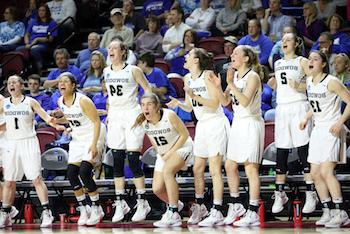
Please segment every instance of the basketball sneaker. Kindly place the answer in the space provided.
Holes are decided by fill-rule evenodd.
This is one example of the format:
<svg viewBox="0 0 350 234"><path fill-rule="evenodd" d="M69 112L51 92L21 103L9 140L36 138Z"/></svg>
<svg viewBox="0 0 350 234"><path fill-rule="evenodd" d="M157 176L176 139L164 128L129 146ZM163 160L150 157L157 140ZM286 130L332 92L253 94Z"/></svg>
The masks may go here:
<svg viewBox="0 0 350 234"><path fill-rule="evenodd" d="M40 226L42 228L46 228L51 226L53 222L54 218L52 215L52 214L51 210L46 209L44 210L43 211L41 216L42 222Z"/></svg>
<svg viewBox="0 0 350 234"><path fill-rule="evenodd" d="M91 212L90 216L87 221L86 224L90 226L97 225L104 216L105 215L103 210L101 206L100 206L95 205L91 207Z"/></svg>
<svg viewBox="0 0 350 234"><path fill-rule="evenodd" d="M332 212L332 216L330 220L330 221L325 224L325 227L330 228L337 228L348 225L350 222L350 220L346 211L338 209L336 209Z"/></svg>
<svg viewBox="0 0 350 234"><path fill-rule="evenodd" d="M112 219L112 222L118 222L122 220L123 220L125 214L126 214L130 211L130 207L128 205L125 200L116 200L113 206L115 206L115 213Z"/></svg>
<svg viewBox="0 0 350 234"><path fill-rule="evenodd" d="M178 212L172 212L172 211L168 209L163 215L161 219L161 220L155 222L152 224L156 227L163 227L161 228L168 227L178 227L182 225L182 221L181 217Z"/></svg>
<svg viewBox="0 0 350 234"><path fill-rule="evenodd" d="M234 222L233 225L235 226L242 227L255 226L259 226L260 224L260 219L258 214L254 211L248 209L245 215L239 220Z"/></svg>
<svg viewBox="0 0 350 234"><path fill-rule="evenodd" d="M224 224L226 225L230 225L239 217L245 214L246 210L242 204L238 203L228 203L229 206L226 218L224 220Z"/></svg>
<svg viewBox="0 0 350 234"><path fill-rule="evenodd" d="M224 224L223 219L224 221L224 218L221 211L218 210L214 208L211 208L209 215L204 219L197 224L202 227L206 227L219 226Z"/></svg>
<svg viewBox="0 0 350 234"><path fill-rule="evenodd" d="M205 205L204 204L198 205L200 204L193 203L190 209L192 213L190 217L187 222L188 225L195 225L199 223L203 218L207 216L208 212L208 211Z"/></svg>
<svg viewBox="0 0 350 234"><path fill-rule="evenodd" d="M151 208L147 200L143 199L137 199L136 210L136 211L131 220L134 222L138 222L146 219L147 216L151 210Z"/></svg>
<svg viewBox="0 0 350 234"><path fill-rule="evenodd" d="M302 213L308 214L314 212L316 208L317 202L317 195L316 191L306 191L305 194L306 194L306 198L304 206L302 210Z"/></svg>
<svg viewBox="0 0 350 234"><path fill-rule="evenodd" d="M84 205L86 206L81 205L83 206L80 206L76 209L80 211L80 216L78 220L78 224L79 226L86 225L91 213L91 209L89 205Z"/></svg>
<svg viewBox="0 0 350 234"><path fill-rule="evenodd" d="M284 191L282 192L278 191L274 191L274 199L275 197L274 203L272 207L272 213L278 213L282 211L284 207L284 206L288 201L289 200L285 192Z"/></svg>

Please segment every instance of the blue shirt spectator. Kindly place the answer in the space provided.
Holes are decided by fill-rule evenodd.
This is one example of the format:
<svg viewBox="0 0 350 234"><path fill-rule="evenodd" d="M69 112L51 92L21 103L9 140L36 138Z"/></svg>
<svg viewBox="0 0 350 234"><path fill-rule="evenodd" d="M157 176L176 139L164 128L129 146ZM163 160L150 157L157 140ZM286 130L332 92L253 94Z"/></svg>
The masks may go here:
<svg viewBox="0 0 350 234"><path fill-rule="evenodd" d="M93 96L92 100L96 107L98 111L98 113L102 122L104 121L107 115L107 104L108 94L105 83L104 79L102 79L101 82L102 91L98 93Z"/></svg>
<svg viewBox="0 0 350 234"><path fill-rule="evenodd" d="M238 41L238 45L248 45L256 49L257 53L259 54L259 58L260 64L268 66L268 60L271 50L273 46L273 42L266 36L261 34L261 28L260 21L255 19L253 19L249 21L248 28L248 35L242 38Z"/></svg>
<svg viewBox="0 0 350 234"><path fill-rule="evenodd" d="M25 32L25 27L23 23L19 21L17 21L16 12L17 12L16 8L12 7L7 7L4 12L4 14L5 22L1 22L0 25L0 52L6 52L14 50L21 42L24 36Z"/></svg>

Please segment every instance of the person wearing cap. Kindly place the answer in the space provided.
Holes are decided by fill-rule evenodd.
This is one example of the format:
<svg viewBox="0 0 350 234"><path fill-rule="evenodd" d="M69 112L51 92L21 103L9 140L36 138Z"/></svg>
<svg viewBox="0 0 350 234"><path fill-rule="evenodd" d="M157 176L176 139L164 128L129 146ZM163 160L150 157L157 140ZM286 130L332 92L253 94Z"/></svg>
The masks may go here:
<svg viewBox="0 0 350 234"><path fill-rule="evenodd" d="M110 21L114 24L113 28L107 30L104 34L101 41L100 46L100 47L104 48L108 48L107 47L112 40L112 39L118 35L122 37L124 43L130 48L133 44L134 36L133 30L129 28L124 25L123 13L121 8L113 8L110 13Z"/></svg>
<svg viewBox="0 0 350 234"><path fill-rule="evenodd" d="M256 19L253 19L249 21L248 26L248 35L245 36L238 41L238 45L248 45L252 47L256 50L259 55L260 64L267 66L268 66L268 59L273 46L274 45L272 41L266 36L261 33L261 26L260 21Z"/></svg>
<svg viewBox="0 0 350 234"><path fill-rule="evenodd" d="M227 69L230 67L231 61L230 57L233 52L233 51L237 46L237 38L233 36L226 36L228 37L224 37L224 56L225 54L226 58L220 60L214 64L216 73L220 74L221 80L221 85L223 90L226 90L227 84L226 77Z"/></svg>

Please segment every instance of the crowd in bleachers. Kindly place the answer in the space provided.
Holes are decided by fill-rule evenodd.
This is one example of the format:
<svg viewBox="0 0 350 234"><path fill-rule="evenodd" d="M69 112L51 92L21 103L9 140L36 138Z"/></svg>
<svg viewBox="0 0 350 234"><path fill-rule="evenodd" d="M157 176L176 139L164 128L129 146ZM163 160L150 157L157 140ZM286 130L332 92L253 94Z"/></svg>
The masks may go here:
<svg viewBox="0 0 350 234"><path fill-rule="evenodd" d="M103 67L110 65L107 53L109 43L117 38L129 46L128 63L138 65L142 70L156 92L165 104L169 100L169 96L177 96L182 98L184 93L174 89L175 81L183 78L189 72L183 66L186 54L194 47L203 47L213 54L212 68L221 78L222 89L226 88L226 73L230 66L230 56L237 45L251 45L259 54L260 64L264 65L265 73L261 109L266 121L274 121L275 94L268 84L269 77L273 75L273 65L276 60L283 57L281 38L284 33L291 32L297 33L304 45L300 55L307 56L310 50L323 50L328 56L331 73L337 76L346 84L349 80L349 69L350 37L345 30L347 25L346 16L346 1L328 1L324 0L314 1L253 0L249 1L231 0L201 0L189 1L185 0L147 1L142 2L129 0L119 1L104 1L105 7L88 1L58 0L48 1L28 0L23 10L23 3L9 5L4 8L3 21L0 25L0 55L15 51L22 53L32 66L26 74L29 88L28 94L39 100L43 99L43 93L39 90L46 89L45 100L49 98L50 105L45 105L46 110L51 110L57 107L56 103L59 96L57 89L57 77L68 70L74 74L80 86L80 90L92 99L101 111L101 120L106 114L106 103L107 95L101 83ZM64 41L77 29L87 28L83 21L89 13L97 18L88 20L98 22L94 29L88 30L87 35L80 36L81 42L85 47L76 46ZM183 114L183 121L188 120L188 115ZM110 22L103 21L103 16ZM44 82L40 89L40 81ZM144 92L140 88L140 95ZM70 17L78 21L68 19ZM74 56L72 60L70 54Z"/></svg>

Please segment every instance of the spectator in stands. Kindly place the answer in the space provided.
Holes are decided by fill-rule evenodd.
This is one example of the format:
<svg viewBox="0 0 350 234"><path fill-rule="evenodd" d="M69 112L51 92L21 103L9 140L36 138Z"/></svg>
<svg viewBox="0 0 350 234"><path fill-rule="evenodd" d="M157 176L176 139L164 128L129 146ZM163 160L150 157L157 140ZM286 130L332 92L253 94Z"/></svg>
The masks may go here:
<svg viewBox="0 0 350 234"><path fill-rule="evenodd" d="M179 8L183 9L185 18L191 14L194 10L198 8L200 4L200 0L175 0L172 6L173 7L181 7Z"/></svg>
<svg viewBox="0 0 350 234"><path fill-rule="evenodd" d="M336 4L333 3L333 1L325 0L319 0L315 2L316 4L317 9L318 13L318 18L325 21L333 14L335 13L336 9Z"/></svg>
<svg viewBox="0 0 350 234"><path fill-rule="evenodd" d="M168 77L172 77L175 76L175 77L187 75L188 71L184 66L185 61L185 57L189 52L192 49L197 46L198 42L198 40L197 35L195 31L191 29L187 29L184 34L182 44L173 49L168 52L164 58L164 59L170 63L170 70L168 76Z"/></svg>
<svg viewBox="0 0 350 234"><path fill-rule="evenodd" d="M168 13L165 19L165 24L162 25L160 29L160 33L163 38L167 30L173 26L174 24L172 20L172 16L169 14Z"/></svg>
<svg viewBox="0 0 350 234"><path fill-rule="evenodd" d="M101 81L103 73L103 69L107 66L105 61L104 56L101 52L96 50L92 52L90 61L90 66L81 82L80 83L80 87L85 94L89 97L91 97L96 94L96 93L101 91Z"/></svg>
<svg viewBox="0 0 350 234"><path fill-rule="evenodd" d="M113 24L113 28L107 30L104 34L101 42L100 47L105 48L109 45L113 38L118 35L122 37L124 43L130 48L132 47L133 42L134 38L134 34L132 30L124 25L124 22L122 13L122 9L118 8L115 8L111 10L110 15L110 20Z"/></svg>
<svg viewBox="0 0 350 234"><path fill-rule="evenodd" d="M297 23L296 27L299 35L302 37L307 48L311 48L313 44L317 39L320 33L326 30L326 26L324 22L322 20L318 19L317 18L317 10L316 6L314 2L305 2L303 6L303 14L304 18Z"/></svg>
<svg viewBox="0 0 350 234"><path fill-rule="evenodd" d="M244 12L246 12L247 15L249 19L257 17L255 15L257 9L262 7L262 5L261 0L245 0L241 2L241 7Z"/></svg>
<svg viewBox="0 0 350 234"><path fill-rule="evenodd" d="M259 55L259 60L262 65L268 66L268 58L270 54L271 50L273 46L273 42L266 36L261 33L261 27L260 23L257 19L253 19L249 21L248 26L248 35L242 38L238 41L238 45L248 45L253 47Z"/></svg>
<svg viewBox="0 0 350 234"><path fill-rule="evenodd" d="M349 54L350 52L350 37L344 32L340 32L340 31L344 26L344 21L342 17L341 16L337 14L333 14L329 18L327 22L327 27L328 27L331 34L332 34L333 40L332 48L332 52L337 54L340 53L344 53ZM319 44L318 40L313 44L312 50L318 50Z"/></svg>
<svg viewBox="0 0 350 234"><path fill-rule="evenodd" d="M135 39L139 37L146 29L146 23L144 18L141 13L135 11L134 8L133 0L123 0L123 10L124 22L125 26L126 26L132 29L134 33L134 37Z"/></svg>
<svg viewBox="0 0 350 234"><path fill-rule="evenodd" d="M172 4L171 0L161 0L163 1L155 0L146 0L143 5L143 14L147 19L150 15L154 15L160 20L166 19L168 13L172 5Z"/></svg>
<svg viewBox="0 0 350 234"><path fill-rule="evenodd" d="M75 20L77 10L76 7L74 0L53 0L48 2L47 3L47 4L50 9L52 16L52 18L58 23L56 24L61 24L66 18L71 17ZM69 37L74 30L74 23L72 20L68 20L63 23L63 24L59 29L58 42L62 42L68 37Z"/></svg>
<svg viewBox="0 0 350 234"><path fill-rule="evenodd" d="M92 100L96 107L101 120L103 123L107 115L107 104L108 94L105 82L105 81L102 77L101 82L101 92L98 93L93 96Z"/></svg>
<svg viewBox="0 0 350 234"><path fill-rule="evenodd" d="M348 56L344 53L340 53L335 56L334 62L333 66L335 67L333 68L334 72L333 75L339 78L343 84L347 85L348 86L350 82L350 60Z"/></svg>
<svg viewBox="0 0 350 234"><path fill-rule="evenodd" d="M142 70L150 85L153 93L157 94L161 102L162 103L166 103L170 101L170 100L169 96L174 97L176 97L176 92L166 75L162 70L156 67L154 67L155 63L155 59L154 55L150 52L145 52L147 53L142 54L139 59L138 62L138 67ZM144 94L144 90L141 88L139 91L139 99Z"/></svg>
<svg viewBox="0 0 350 234"><path fill-rule="evenodd" d="M237 46L237 42L238 42L237 38L233 36L226 36L228 37L224 37L224 54L226 57L226 58L221 60L217 63L214 64L215 68L215 72L219 74L219 76L221 79L221 85L223 90L226 90L227 84L226 77L228 68L232 67L231 66L231 60L230 56L232 55L233 51Z"/></svg>
<svg viewBox="0 0 350 234"><path fill-rule="evenodd" d="M79 69L75 65L71 65L69 64L69 60L70 56L68 52L65 48L59 48L61 49L56 49L54 52L54 57L57 67L57 69L51 71L48 76L47 80L44 83L43 87L46 89L56 89L59 81L58 77L63 73L65 72L69 72L73 74L76 79L78 84L81 82L82 78L82 74L81 74ZM51 97L53 105L56 109L57 105L57 101L60 96L60 93L57 89L52 95Z"/></svg>
<svg viewBox="0 0 350 234"><path fill-rule="evenodd" d="M151 16L147 19L148 31L143 32L135 41L135 51L138 55L142 54L146 52L152 52L156 57L160 57L163 55L162 44L163 37L160 35L159 30L160 26L158 18L154 16Z"/></svg>
<svg viewBox="0 0 350 234"><path fill-rule="evenodd" d="M280 0L270 0L269 3L269 8L265 10L265 17L262 24L262 31L265 35L269 36L272 41L275 42L279 40L281 40L282 36L283 27L290 26L294 26L295 23L293 18L289 16L283 15L280 10L281 5Z"/></svg>
<svg viewBox="0 0 350 234"><path fill-rule="evenodd" d="M282 40L278 40L274 45L270 53L269 60L269 64L271 69L273 69L273 63L279 59L284 57L284 54L282 48ZM283 28L283 36L288 33L292 33L296 35L297 35L297 32L295 27L289 26L287 26ZM302 55L305 56L305 49L303 44L302 47Z"/></svg>
<svg viewBox="0 0 350 234"><path fill-rule="evenodd" d="M225 8L226 1L224 0L211 0L210 5L210 7L214 9L216 15L223 9Z"/></svg>
<svg viewBox="0 0 350 234"><path fill-rule="evenodd" d="M39 1L37 0L29 0L29 5L27 9L25 11L25 17L24 15L23 21L25 24L27 26L30 20L35 20L38 16L38 9Z"/></svg>
<svg viewBox="0 0 350 234"><path fill-rule="evenodd" d="M45 111L52 110L52 104L50 96L48 96L45 92L41 92L39 91L41 82L41 77L37 74L33 74L28 77L28 84L29 92L30 92L27 96L34 98L41 106ZM40 126L46 126L45 121L40 118L36 113L35 118L36 123L37 121L37 127L39 123Z"/></svg>
<svg viewBox="0 0 350 234"><path fill-rule="evenodd" d="M25 35L24 40L25 46L19 47L18 46L17 50L22 50L23 48L30 49L30 53L37 67L38 73L40 76L43 63L45 58L49 56L51 50L50 46L54 39L58 35L57 30L53 30L56 28L56 22L52 19L49 7L45 4L40 6L38 10L38 19L30 21Z"/></svg>
<svg viewBox="0 0 350 234"><path fill-rule="evenodd" d="M171 49L175 48L183 43L183 37L186 30L191 28L187 24L183 23L183 17L184 15L182 9L179 7L175 7L170 10L171 19L174 25L166 31L165 35L164 36L162 48L165 53L169 52Z"/></svg>
<svg viewBox="0 0 350 234"><path fill-rule="evenodd" d="M242 35L244 32L244 27L247 17L246 13L241 9L241 1L239 0L228 0L226 4L226 7L219 12L216 19L216 27L213 27L212 30L213 35L217 36L234 35Z"/></svg>
<svg viewBox="0 0 350 234"><path fill-rule="evenodd" d="M85 73L85 71L89 68L90 64L90 60L92 52L96 51L96 50L102 53L105 59L107 58L107 53L108 55L107 49L103 48L100 47L100 35L95 32L91 32L88 36L88 48L86 49L81 50L78 55L75 65L80 69L81 73Z"/></svg>
<svg viewBox="0 0 350 234"><path fill-rule="evenodd" d="M8 52L16 49L17 46L21 43L24 36L25 31L25 27L23 23L19 21L18 20L17 9L11 6L6 8L5 7L4 16L5 21L0 23L0 52Z"/></svg>
<svg viewBox="0 0 350 234"><path fill-rule="evenodd" d="M211 27L215 20L216 14L215 16L215 11L209 6L210 0L200 0L200 7L195 9L190 15L190 16L186 18L185 23L190 26L198 32L196 33L205 33L206 36L210 36L212 34L208 31L210 31L210 27Z"/></svg>
<svg viewBox="0 0 350 234"><path fill-rule="evenodd" d="M333 51L333 38L331 33L327 31L320 34L318 41L318 48L315 50L319 50L326 54L327 56L329 67L329 72L330 74L334 73L334 67L333 65L336 54Z"/></svg>

